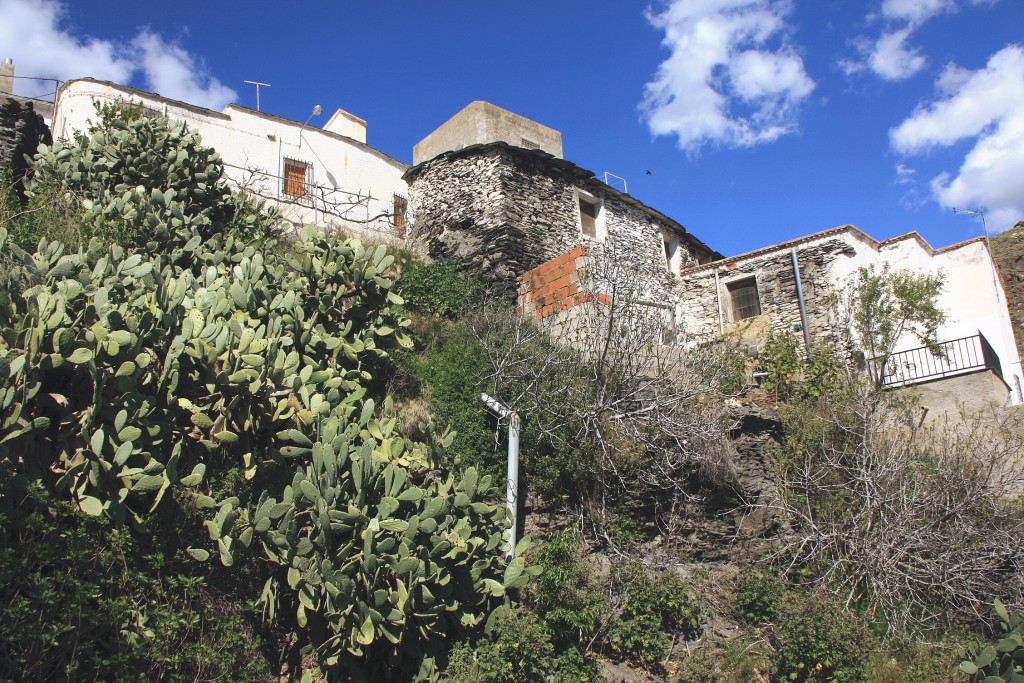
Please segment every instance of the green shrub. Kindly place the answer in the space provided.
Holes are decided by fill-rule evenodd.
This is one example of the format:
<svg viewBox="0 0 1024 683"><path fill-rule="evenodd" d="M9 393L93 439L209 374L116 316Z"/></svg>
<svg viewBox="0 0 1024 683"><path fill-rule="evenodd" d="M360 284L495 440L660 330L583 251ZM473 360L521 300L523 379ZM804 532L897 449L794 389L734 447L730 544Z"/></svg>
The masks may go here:
<svg viewBox="0 0 1024 683"><path fill-rule="evenodd" d="M870 629L864 618L854 612L845 610L830 596L820 592L811 594L791 592L783 600L779 610L777 627L774 632L774 643L777 653L776 674L779 679L796 683L811 682L859 683L866 680L867 665L876 645Z"/></svg>
<svg viewBox="0 0 1024 683"><path fill-rule="evenodd" d="M506 449L495 441L495 423L480 400L486 364L484 353L468 326L461 320L452 321L430 317L417 317L413 323L419 339L416 350L402 353L396 357L398 372L404 376L401 381L412 387L405 390L428 398L431 415L436 423L454 432L454 438L446 453L448 466L454 468L475 467L503 482L506 475Z"/></svg>
<svg viewBox="0 0 1024 683"><path fill-rule="evenodd" d="M122 530L112 530L107 522L73 512L71 506L4 464L0 466L0 599L5 609L0 624L0 680L149 680L190 681L198 679L236 681L273 680L273 669L260 649L264 644L259 615L247 607L246 581L224 582L216 573L205 570L170 544L160 545Z"/></svg>
<svg viewBox="0 0 1024 683"><path fill-rule="evenodd" d="M798 339L792 334L775 332L771 332L764 341L758 353L758 363L762 371L767 373L763 386L765 390L774 392L778 399L783 400L792 395L796 389L803 366L802 348Z"/></svg>
<svg viewBox="0 0 1024 683"><path fill-rule="evenodd" d="M839 398L848 383L845 366L834 346L823 342L813 347L810 357L805 363L803 371L803 380L800 385L799 389L802 396L814 399L825 397Z"/></svg>
<svg viewBox="0 0 1024 683"><path fill-rule="evenodd" d="M483 301L485 289L476 275L463 269L461 262L457 258L427 263L415 263L403 270L395 288L403 298L410 311L453 319L463 313L468 307Z"/></svg>
<svg viewBox="0 0 1024 683"><path fill-rule="evenodd" d="M603 680L594 661L584 656L578 648L573 647L557 652L553 646L550 631L539 621L534 613L520 610L509 614L500 620L488 638L473 644L463 642L454 647L447 667L443 673L439 683L534 683L540 681L555 683L598 683Z"/></svg>
<svg viewBox="0 0 1024 683"><path fill-rule="evenodd" d="M608 609L608 599L595 583L589 574L580 553L580 539L576 532L568 530L555 533L548 537L533 559L539 570L538 576L529 589L526 599L546 625L560 647L571 645L587 645L597 632Z"/></svg>
<svg viewBox="0 0 1024 683"><path fill-rule="evenodd" d="M773 571L766 569L757 569L747 566L737 577L732 603L734 608L743 620L752 624L762 624L776 621L781 600L786 588L785 582Z"/></svg>
<svg viewBox="0 0 1024 683"><path fill-rule="evenodd" d="M624 599L624 604L608 627L605 642L612 652L651 667L658 667L669 656L670 635L686 638L699 634L702 614L700 600L686 581L673 570L649 570L639 564L629 564L616 568L613 577L613 586Z"/></svg>

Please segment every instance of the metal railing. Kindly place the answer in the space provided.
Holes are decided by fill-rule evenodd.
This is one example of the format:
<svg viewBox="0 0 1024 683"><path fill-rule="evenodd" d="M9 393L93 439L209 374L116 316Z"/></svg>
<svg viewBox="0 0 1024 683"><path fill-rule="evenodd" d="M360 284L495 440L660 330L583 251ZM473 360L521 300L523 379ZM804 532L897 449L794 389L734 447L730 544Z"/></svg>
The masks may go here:
<svg viewBox="0 0 1024 683"><path fill-rule="evenodd" d="M939 343L935 352L926 346L893 353L887 360L876 359L868 365L872 378L881 386L904 386L939 378L987 369L993 370L1002 378L1001 364L998 355L980 331L975 335Z"/></svg>

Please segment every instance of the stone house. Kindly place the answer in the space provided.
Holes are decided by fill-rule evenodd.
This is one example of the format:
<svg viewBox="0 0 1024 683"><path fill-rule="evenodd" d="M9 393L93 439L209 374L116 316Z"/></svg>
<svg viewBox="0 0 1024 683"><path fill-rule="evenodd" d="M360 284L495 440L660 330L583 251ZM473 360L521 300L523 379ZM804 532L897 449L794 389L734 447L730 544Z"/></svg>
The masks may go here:
<svg viewBox="0 0 1024 683"><path fill-rule="evenodd" d="M541 319L558 316L578 305L600 305L615 295L659 309L663 320L661 341L698 341L730 333L754 345L770 330L792 332L806 348L837 333L834 297L863 266L944 275L945 287L939 302L949 318L938 332L945 357L935 358L911 335L901 340L879 380L890 386L928 384L932 393L940 383L951 396L977 399L976 404L1021 404L1024 379L1003 291L984 238L934 250L916 231L879 242L849 224L726 259L671 218L598 180L591 172L561 158L561 136L554 130L485 103L473 103L419 143L414 165L405 175L416 216L410 230L433 257L456 257L507 292L517 292L522 309Z"/></svg>
<svg viewBox="0 0 1024 683"><path fill-rule="evenodd" d="M87 129L97 101L129 100L142 105L145 114L185 121L222 155L229 178L279 206L287 219L391 239L406 239L437 258L458 257L508 296L518 296L523 310L544 319L585 303L599 305L615 295L654 308L662 318L662 343L693 342L732 332L753 345L769 330L792 332L806 347L836 332L831 299L864 266L907 268L917 273L944 273L946 286L940 302L950 318L939 334L947 352L942 360L921 352L915 339L903 339L882 380L891 385L973 382L968 389L996 403L1022 403L1022 371L1002 288L985 241L973 240L935 250L915 232L879 242L849 224L727 259L672 219L562 157L562 133L485 102L473 102L414 146L412 168L366 144L366 122L339 109L321 129L232 104L218 112L115 84L79 78L59 90L53 128L56 139Z"/></svg>

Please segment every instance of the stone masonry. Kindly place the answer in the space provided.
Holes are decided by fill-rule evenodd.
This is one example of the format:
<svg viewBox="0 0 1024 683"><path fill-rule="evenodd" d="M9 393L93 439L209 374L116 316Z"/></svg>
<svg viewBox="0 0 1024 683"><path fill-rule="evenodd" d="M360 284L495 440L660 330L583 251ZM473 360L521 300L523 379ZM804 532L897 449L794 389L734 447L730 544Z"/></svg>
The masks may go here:
<svg viewBox="0 0 1024 683"><path fill-rule="evenodd" d="M596 257L612 257L640 271L652 286L651 296L661 295L663 287L670 283L663 251L662 230L679 242L684 267L710 261L721 256L685 231L681 225L638 201L596 180L591 172L539 150L528 150L497 141L447 152L409 170L404 177L409 183L410 203L417 208L411 236L424 242L433 258L459 257L465 266L481 273L484 279L509 296L515 296L521 275L583 244ZM594 239L581 232L578 199L581 195L600 203L600 230Z"/></svg>
<svg viewBox="0 0 1024 683"><path fill-rule="evenodd" d="M42 117L35 112L32 103L28 102L23 103L7 97L0 105L0 167L9 167L15 180L20 181L27 170L29 161L25 158L34 155L39 144L52 144L50 131ZM15 190L21 199L23 191L20 182L15 185Z"/></svg>

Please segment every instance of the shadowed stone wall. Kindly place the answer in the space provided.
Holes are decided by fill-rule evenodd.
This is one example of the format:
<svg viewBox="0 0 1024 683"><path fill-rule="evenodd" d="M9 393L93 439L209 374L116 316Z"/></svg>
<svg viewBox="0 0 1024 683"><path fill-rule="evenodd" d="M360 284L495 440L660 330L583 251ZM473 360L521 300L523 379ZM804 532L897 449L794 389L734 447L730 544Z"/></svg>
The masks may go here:
<svg viewBox="0 0 1024 683"><path fill-rule="evenodd" d="M30 157L34 155L39 144L52 144L51 134L42 117L35 112L33 106L30 102L23 103L7 97L0 105L0 167L11 168L13 180L19 181L24 175L29 165L26 155ZM20 199L23 199L23 191L20 182L14 187Z"/></svg>

